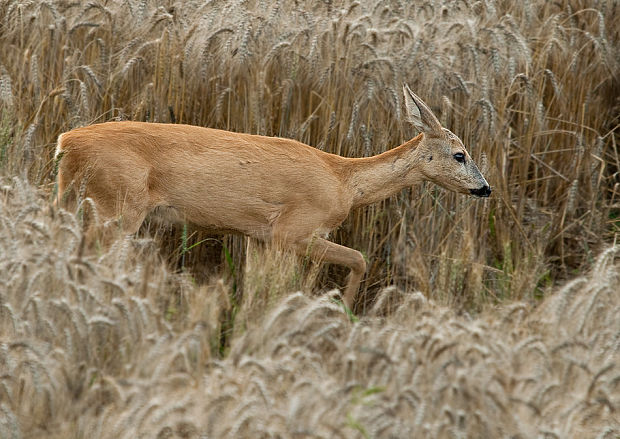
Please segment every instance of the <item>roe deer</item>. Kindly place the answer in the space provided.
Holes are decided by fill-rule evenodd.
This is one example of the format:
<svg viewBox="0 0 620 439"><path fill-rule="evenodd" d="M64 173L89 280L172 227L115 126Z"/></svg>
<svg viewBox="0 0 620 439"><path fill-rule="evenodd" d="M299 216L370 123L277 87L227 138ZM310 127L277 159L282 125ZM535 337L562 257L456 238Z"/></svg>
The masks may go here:
<svg viewBox="0 0 620 439"><path fill-rule="evenodd" d="M240 233L292 249L313 259L346 266L350 273L343 296L345 304L351 309L366 268L365 259L359 251L328 241L327 234L342 223L352 209L384 199L406 187L428 180L453 191L487 197L492 191L458 137L442 126L427 105L405 85L403 89L408 119L421 132L418 136L391 150L370 158L347 158L327 153L294 140L237 133L188 125L132 122L108 122L76 129L59 135L56 155L58 166L58 196L56 202L66 204L77 199L78 188L95 203L98 215L105 220L120 218L123 231L129 234L136 232L147 215L153 211L170 222L188 222L211 231Z"/></svg>

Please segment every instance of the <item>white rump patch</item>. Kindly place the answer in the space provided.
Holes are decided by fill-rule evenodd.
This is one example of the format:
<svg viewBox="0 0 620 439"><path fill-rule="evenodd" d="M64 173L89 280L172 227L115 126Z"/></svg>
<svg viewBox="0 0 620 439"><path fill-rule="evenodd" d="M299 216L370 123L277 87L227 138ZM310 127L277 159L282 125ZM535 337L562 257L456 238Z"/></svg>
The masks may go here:
<svg viewBox="0 0 620 439"><path fill-rule="evenodd" d="M63 137L65 133L61 133L58 138L55 152L54 156L54 160L57 160L58 158L58 157L62 151L61 147L62 141L62 137Z"/></svg>

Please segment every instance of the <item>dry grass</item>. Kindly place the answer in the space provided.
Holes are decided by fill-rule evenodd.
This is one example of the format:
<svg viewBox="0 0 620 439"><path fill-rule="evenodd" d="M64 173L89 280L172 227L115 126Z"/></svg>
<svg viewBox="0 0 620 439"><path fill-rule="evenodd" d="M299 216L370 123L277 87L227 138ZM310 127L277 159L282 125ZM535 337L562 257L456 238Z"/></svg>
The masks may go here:
<svg viewBox="0 0 620 439"><path fill-rule="evenodd" d="M73 215L50 209L46 199L17 177L3 186L0 244L0 342L0 438L59 438L340 437L501 437L614 438L620 433L617 414L620 407L620 288L620 268L617 248L602 252L588 275L576 278L545 299L534 312L523 301L487 311L474 318L430 301L422 294L388 288L381 290L373 307L359 320L350 318L331 298L333 291L315 299L299 293L278 297L289 290L283 279L295 277L274 275L283 265L267 258L248 275L257 291L268 285L276 299L252 302L252 307L231 310L232 284L220 282L197 286L181 275L172 275L154 256L152 240L121 239L99 257L82 255L80 225ZM221 336L227 336L225 356L221 351Z"/></svg>
<svg viewBox="0 0 620 439"><path fill-rule="evenodd" d="M183 1L125 0L102 2L0 0L0 369L0 437L232 437L615 437L619 435L618 276L615 245L620 227L620 160L617 131L620 111L620 4L603 0L448 1ZM491 200L473 200L426 184L354 213L332 238L365 254L369 269L356 321L328 299L332 288L343 284L345 272L338 267L316 267L238 237L208 238L191 230L166 230L147 224L137 237L116 240L112 247L93 251L83 248L80 212L53 211L48 203L55 191L53 152L57 135L75 126L116 119L187 123L253 133L291 137L327 151L349 156L367 156L387 150L416 134L402 118L401 85L406 82L432 106L444 124L461 137L495 189ZM554 283L563 287L542 300Z"/></svg>

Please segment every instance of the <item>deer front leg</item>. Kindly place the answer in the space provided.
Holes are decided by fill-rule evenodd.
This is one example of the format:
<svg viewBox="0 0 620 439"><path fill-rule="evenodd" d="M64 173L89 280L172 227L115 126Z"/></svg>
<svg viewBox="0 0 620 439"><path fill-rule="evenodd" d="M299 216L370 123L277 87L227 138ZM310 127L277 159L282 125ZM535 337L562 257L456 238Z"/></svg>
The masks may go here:
<svg viewBox="0 0 620 439"><path fill-rule="evenodd" d="M343 296L343 301L348 308L352 309L363 276L366 270L366 263L362 254L358 251L329 241L325 239L316 237L316 238L305 240L296 244L295 249L300 255L308 255L312 259L318 262L325 262L335 264L343 265L351 269L345 290Z"/></svg>

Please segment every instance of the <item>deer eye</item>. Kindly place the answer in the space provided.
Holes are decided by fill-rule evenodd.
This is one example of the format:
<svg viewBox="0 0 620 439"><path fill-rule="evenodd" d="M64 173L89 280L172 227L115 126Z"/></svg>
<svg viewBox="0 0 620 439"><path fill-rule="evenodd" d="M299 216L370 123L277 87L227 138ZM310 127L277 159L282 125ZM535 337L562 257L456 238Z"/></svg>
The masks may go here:
<svg viewBox="0 0 620 439"><path fill-rule="evenodd" d="M455 158L455 160L461 163L465 163L465 158L464 154L459 152L460 153L455 153L453 157Z"/></svg>

